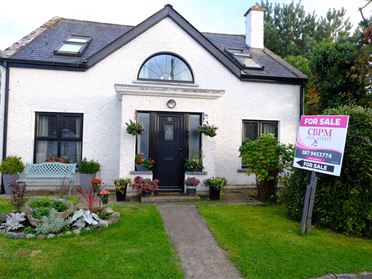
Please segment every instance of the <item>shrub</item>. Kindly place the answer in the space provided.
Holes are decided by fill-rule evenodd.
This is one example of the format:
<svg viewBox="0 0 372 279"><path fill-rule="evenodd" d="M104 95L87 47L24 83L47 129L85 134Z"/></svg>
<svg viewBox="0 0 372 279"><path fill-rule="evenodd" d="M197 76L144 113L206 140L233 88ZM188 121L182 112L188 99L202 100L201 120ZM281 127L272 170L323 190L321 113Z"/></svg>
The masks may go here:
<svg viewBox="0 0 372 279"><path fill-rule="evenodd" d="M10 201L10 203L18 210L16 211L20 211L20 210L23 205L25 201L24 198L26 190L26 185L23 183L15 183L13 187L12 188L12 197Z"/></svg>
<svg viewBox="0 0 372 279"><path fill-rule="evenodd" d="M33 210L32 216L37 219L42 219L42 217L47 216L48 216L52 209L53 209L58 212L62 212L67 211L68 207L64 202L47 198L39 198L41 199L36 199L30 202L30 206Z"/></svg>
<svg viewBox="0 0 372 279"><path fill-rule="evenodd" d="M247 175L255 174L257 183L258 195L258 199L265 202L275 200L279 173L285 169L290 168L293 158L293 147L290 145L285 145L280 143L273 134L265 134L254 140L247 140L239 149L244 164L247 168Z"/></svg>
<svg viewBox="0 0 372 279"><path fill-rule="evenodd" d="M86 174L93 174L97 173L100 169L100 164L96 161L92 160L88 161L85 157L80 163L80 172Z"/></svg>
<svg viewBox="0 0 372 279"><path fill-rule="evenodd" d="M23 172L24 168L24 165L22 161L21 157L15 156L7 156L2 162L0 166L0 172L4 174L17 174Z"/></svg>
<svg viewBox="0 0 372 279"><path fill-rule="evenodd" d="M49 215L45 216L43 216L41 220L41 224L39 225L35 228L35 232L38 234L42 234L57 233L63 230L65 226L69 223L62 218L58 217L58 213L55 209L51 209Z"/></svg>
<svg viewBox="0 0 372 279"><path fill-rule="evenodd" d="M344 106L336 109L327 110L325 113L331 115L349 115L350 118L342 169L340 177L333 176L322 174L317 174L318 179L313 216L313 223L339 232L360 236L372 237L372 193L371 189L372 145L372 109L365 108L354 106ZM288 181L288 186L285 191L284 198L288 211L287 211L290 218L297 220L301 219L305 189L310 180L310 172L300 170L296 170L291 176Z"/></svg>

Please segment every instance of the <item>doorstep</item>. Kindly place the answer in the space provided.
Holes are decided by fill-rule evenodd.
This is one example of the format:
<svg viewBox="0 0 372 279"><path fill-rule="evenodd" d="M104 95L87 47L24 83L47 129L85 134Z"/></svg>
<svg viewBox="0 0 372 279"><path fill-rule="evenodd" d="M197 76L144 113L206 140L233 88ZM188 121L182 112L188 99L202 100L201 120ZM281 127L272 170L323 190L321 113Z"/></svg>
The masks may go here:
<svg viewBox="0 0 372 279"><path fill-rule="evenodd" d="M145 197L141 197L141 202L144 203L164 203L183 202L192 202L199 201L200 199L200 197L196 195L197 196L189 196L181 194L177 194L179 195L161 195Z"/></svg>

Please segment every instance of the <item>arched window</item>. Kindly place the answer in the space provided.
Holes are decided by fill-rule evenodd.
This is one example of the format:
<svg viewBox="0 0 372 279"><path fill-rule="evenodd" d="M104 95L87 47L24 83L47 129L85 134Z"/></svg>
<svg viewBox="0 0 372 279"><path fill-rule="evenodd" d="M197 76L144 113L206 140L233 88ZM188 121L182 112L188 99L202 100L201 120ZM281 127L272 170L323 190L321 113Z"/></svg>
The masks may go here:
<svg viewBox="0 0 372 279"><path fill-rule="evenodd" d="M138 75L138 79L147 80L173 81L180 82L193 82L193 75L190 68L186 62L181 58L173 54L163 53L152 56L144 62L140 70Z"/></svg>

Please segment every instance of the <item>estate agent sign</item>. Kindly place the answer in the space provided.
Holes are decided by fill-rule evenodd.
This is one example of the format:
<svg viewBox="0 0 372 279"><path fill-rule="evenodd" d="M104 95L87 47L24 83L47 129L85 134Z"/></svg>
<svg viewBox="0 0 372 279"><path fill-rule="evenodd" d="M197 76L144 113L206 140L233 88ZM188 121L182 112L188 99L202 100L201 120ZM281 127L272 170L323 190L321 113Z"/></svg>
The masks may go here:
<svg viewBox="0 0 372 279"><path fill-rule="evenodd" d="M294 167L295 167L336 176L340 176L347 131L349 116L312 115L302 116L300 121L299 130L296 143L296 148L294 162Z"/></svg>

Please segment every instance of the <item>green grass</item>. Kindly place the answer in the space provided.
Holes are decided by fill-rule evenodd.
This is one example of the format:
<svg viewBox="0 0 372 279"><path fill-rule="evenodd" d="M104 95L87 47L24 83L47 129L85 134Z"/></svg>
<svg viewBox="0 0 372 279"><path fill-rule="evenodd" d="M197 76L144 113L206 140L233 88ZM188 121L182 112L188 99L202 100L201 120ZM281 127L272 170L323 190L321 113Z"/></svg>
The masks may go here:
<svg viewBox="0 0 372 279"><path fill-rule="evenodd" d="M83 233L79 236L62 237L48 240L18 240L10 239L0 236L0 278L15 278L19 279L28 278L117 278L182 278L183 276L177 257L164 230L160 216L155 207L151 206L142 206L140 207L115 207L122 215L121 220L108 229L87 233ZM0 212L5 212L11 209L6 200L0 199Z"/></svg>
<svg viewBox="0 0 372 279"><path fill-rule="evenodd" d="M314 230L304 236L299 235L299 224L288 220L285 215L283 207L273 206L253 206L231 205L217 206L199 205L198 209L209 225L220 246L224 248L243 276L251 279L256 278L295 279L315 277L331 273L355 273L363 271L372 271L372 240L354 238L318 229Z"/></svg>

